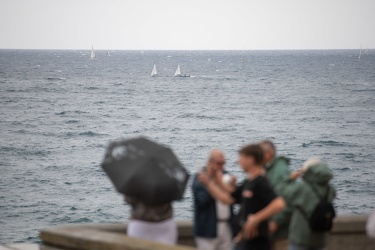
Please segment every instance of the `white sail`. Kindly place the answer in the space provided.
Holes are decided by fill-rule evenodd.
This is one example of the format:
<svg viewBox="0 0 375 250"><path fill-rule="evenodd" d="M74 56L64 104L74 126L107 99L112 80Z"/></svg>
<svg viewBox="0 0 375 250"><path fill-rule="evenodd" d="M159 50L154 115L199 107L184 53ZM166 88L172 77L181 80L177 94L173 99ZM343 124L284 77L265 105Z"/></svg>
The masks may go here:
<svg viewBox="0 0 375 250"><path fill-rule="evenodd" d="M107 56L111 56L109 50L107 53Z"/></svg>
<svg viewBox="0 0 375 250"><path fill-rule="evenodd" d="M152 78L153 77L156 77L158 73L157 72L156 66L155 64L151 73Z"/></svg>
<svg viewBox="0 0 375 250"><path fill-rule="evenodd" d="M362 51L362 47L361 45L360 52L358 58L359 59L361 59Z"/></svg>
<svg viewBox="0 0 375 250"><path fill-rule="evenodd" d="M92 45L91 53L91 57L90 55L91 59L94 59L95 58L95 54L93 46Z"/></svg>
<svg viewBox="0 0 375 250"><path fill-rule="evenodd" d="M175 72L174 76L181 76L181 71L180 66L179 64Z"/></svg>

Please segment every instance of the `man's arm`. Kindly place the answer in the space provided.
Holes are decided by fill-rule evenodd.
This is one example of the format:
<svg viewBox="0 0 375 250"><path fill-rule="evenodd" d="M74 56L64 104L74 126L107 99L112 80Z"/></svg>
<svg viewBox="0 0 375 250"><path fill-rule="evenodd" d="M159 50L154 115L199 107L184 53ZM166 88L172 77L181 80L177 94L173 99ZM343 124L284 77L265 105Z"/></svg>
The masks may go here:
<svg viewBox="0 0 375 250"><path fill-rule="evenodd" d="M200 207L204 207L208 205L212 202L214 202L214 200L213 198L206 189L198 180L198 176L197 174L194 178L192 186L193 195L194 197L196 206Z"/></svg>
<svg viewBox="0 0 375 250"><path fill-rule="evenodd" d="M230 176L232 180L231 183L224 183L223 180L223 172L219 171L217 171L215 175L215 181L219 188L226 192L230 193L234 192L234 191L236 187L236 178L234 176ZM229 176L228 173L227 175Z"/></svg>
<svg viewBox="0 0 375 250"><path fill-rule="evenodd" d="M200 173L198 178L201 183L206 186L207 189L211 195L215 200L219 200L228 205L234 204L235 200L232 198L230 193L226 191L221 189L217 184L204 173Z"/></svg>

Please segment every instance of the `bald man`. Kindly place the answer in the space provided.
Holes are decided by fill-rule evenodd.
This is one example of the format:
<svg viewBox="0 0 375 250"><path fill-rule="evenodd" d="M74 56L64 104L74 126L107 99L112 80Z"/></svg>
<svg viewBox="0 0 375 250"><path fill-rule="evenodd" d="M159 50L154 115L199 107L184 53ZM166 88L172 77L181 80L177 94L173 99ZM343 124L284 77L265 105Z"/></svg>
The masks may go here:
<svg viewBox="0 0 375 250"><path fill-rule="evenodd" d="M282 156L278 156L274 143L268 140L265 140L259 143L264 155L264 165L267 173L267 177L269 181L275 192L279 195L283 197L282 189L291 182L288 182L291 173L289 166L290 159ZM269 226L270 231L272 235L273 245L272 250L287 250L289 245L288 238L289 227L292 214L292 209L288 206L284 211L278 214L271 219Z"/></svg>
<svg viewBox="0 0 375 250"><path fill-rule="evenodd" d="M231 221L233 218L233 212L232 207L225 204L220 201L216 201L210 194L206 188L199 182L198 175L195 175L192 186L192 188L194 199L194 235L198 250L229 250L233 248L232 241ZM205 172L224 189L231 189L234 183L230 183L234 178L227 175L224 169L225 161L225 157L223 152L217 149L213 149L210 153L206 166L203 170ZM225 184L226 181L228 185Z"/></svg>

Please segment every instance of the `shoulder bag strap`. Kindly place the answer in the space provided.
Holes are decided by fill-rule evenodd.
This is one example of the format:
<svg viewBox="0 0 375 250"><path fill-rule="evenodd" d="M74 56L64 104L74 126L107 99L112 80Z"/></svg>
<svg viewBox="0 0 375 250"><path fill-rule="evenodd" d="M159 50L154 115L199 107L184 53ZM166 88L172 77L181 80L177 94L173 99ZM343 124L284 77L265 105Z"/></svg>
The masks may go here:
<svg viewBox="0 0 375 250"><path fill-rule="evenodd" d="M300 206L296 206L296 209L299 210L307 222L309 222L309 216L308 216L306 211Z"/></svg>

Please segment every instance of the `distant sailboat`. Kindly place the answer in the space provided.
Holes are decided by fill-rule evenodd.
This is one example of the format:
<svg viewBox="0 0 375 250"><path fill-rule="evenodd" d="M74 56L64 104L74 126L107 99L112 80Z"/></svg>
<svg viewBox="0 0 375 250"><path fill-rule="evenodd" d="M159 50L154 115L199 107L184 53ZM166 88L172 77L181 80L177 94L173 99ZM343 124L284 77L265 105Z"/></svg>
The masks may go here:
<svg viewBox="0 0 375 250"><path fill-rule="evenodd" d="M158 75L156 67L156 66L155 64L151 73L152 78L153 77L156 77Z"/></svg>
<svg viewBox="0 0 375 250"><path fill-rule="evenodd" d="M181 73L180 65L179 64L175 72L174 76L177 77L181 77L182 76Z"/></svg>
<svg viewBox="0 0 375 250"><path fill-rule="evenodd" d="M362 51L362 45L360 48L360 52L358 57L359 61L361 59Z"/></svg>
<svg viewBox="0 0 375 250"><path fill-rule="evenodd" d="M92 45L91 54L90 58L92 59L95 59L96 56L95 55L94 49Z"/></svg>
<svg viewBox="0 0 375 250"><path fill-rule="evenodd" d="M107 55L107 56L111 56L110 52L108 50Z"/></svg>
<svg viewBox="0 0 375 250"><path fill-rule="evenodd" d="M185 75L187 74L182 75L180 66L179 64L175 72L174 76L177 77L190 77L190 75Z"/></svg>

